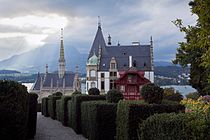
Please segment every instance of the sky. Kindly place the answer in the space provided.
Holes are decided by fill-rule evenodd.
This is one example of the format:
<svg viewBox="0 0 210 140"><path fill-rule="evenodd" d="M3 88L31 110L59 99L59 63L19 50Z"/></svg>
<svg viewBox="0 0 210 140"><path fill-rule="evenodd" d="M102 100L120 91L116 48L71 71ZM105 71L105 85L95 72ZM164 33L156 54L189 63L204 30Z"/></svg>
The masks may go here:
<svg viewBox="0 0 210 140"><path fill-rule="evenodd" d="M101 18L102 30L106 41L109 33L112 38L112 45L117 44L119 40L121 45L128 45L135 41L139 41L142 44L149 44L151 35L153 37L154 45L154 55L156 61L170 61L175 58L176 49L178 46L178 42L184 41L184 34L180 32L178 28L170 21L172 21L178 18L182 19L185 25L195 25L197 17L191 14L190 7L188 6L189 0L108 0L17 0L0 0L0 61L9 58L14 55L20 54L43 46L47 44L58 44L60 37L60 29L64 27L64 40L68 47L75 47L82 53L88 53L97 30L98 16Z"/></svg>

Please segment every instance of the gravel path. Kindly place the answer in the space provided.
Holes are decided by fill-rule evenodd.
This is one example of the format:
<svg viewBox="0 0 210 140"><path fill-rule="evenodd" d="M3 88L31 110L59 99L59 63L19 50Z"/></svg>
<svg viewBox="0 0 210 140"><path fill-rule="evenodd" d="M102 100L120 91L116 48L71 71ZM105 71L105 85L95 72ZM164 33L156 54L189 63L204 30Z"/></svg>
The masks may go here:
<svg viewBox="0 0 210 140"><path fill-rule="evenodd" d="M68 127L63 126L60 122L56 120L52 120L52 119L48 117L44 117L40 112L37 115L37 130L36 135L34 139L35 140L88 140L81 135L77 135L74 131L74 130Z"/></svg>

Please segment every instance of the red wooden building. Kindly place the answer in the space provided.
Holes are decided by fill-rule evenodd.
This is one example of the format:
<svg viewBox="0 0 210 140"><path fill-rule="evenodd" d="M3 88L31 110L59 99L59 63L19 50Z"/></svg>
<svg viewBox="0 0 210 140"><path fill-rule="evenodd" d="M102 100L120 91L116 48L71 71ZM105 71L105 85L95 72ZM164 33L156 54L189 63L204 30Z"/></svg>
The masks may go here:
<svg viewBox="0 0 210 140"><path fill-rule="evenodd" d="M123 93L124 97L124 99L129 100L138 100L142 98L140 92L143 85L147 83L150 83L150 81L144 77L144 71L138 71L135 67L131 67L126 71L119 72L120 76L120 78L115 81L116 87L119 90Z"/></svg>

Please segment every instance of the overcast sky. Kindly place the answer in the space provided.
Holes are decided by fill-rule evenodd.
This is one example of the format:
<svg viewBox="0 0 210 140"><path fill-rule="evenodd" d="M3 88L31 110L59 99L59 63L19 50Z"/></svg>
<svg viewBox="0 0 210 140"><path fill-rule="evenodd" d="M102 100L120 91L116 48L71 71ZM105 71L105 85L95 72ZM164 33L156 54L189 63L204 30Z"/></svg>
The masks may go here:
<svg viewBox="0 0 210 140"><path fill-rule="evenodd" d="M148 44L152 34L154 42L155 60L169 61L175 57L176 50L179 41L183 41L184 34L179 32L179 30L171 21L177 18L183 19L185 25L195 25L196 17L191 15L190 8L188 5L189 0L107 0L0 0L0 60L8 58L16 54L20 54L42 46L48 43L53 44L58 44L60 35L60 28L64 28L64 37L66 46L76 48L83 53L88 53L95 35L97 28L97 17L101 16L102 30L106 40L109 33L112 37L112 44L117 44L118 40L122 44L130 44L134 41L138 41L142 44Z"/></svg>

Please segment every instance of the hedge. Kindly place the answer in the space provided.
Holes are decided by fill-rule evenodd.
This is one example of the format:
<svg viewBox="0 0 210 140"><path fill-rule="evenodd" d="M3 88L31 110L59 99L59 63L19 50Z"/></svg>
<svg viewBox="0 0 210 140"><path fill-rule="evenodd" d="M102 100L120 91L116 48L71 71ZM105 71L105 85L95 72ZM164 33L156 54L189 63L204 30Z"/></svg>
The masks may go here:
<svg viewBox="0 0 210 140"><path fill-rule="evenodd" d="M206 122L205 116L192 113L181 113L177 114L173 113L168 114L164 113L165 114L157 114L152 116L147 119L141 124L140 125L140 130L142 131L138 131L139 137L142 140L169 140L209 140L210 138L208 127L208 126Z"/></svg>
<svg viewBox="0 0 210 140"><path fill-rule="evenodd" d="M42 98L42 110L43 114L45 117L49 117L50 115L48 109L48 105L49 97L46 97Z"/></svg>
<svg viewBox="0 0 210 140"><path fill-rule="evenodd" d="M41 103L38 103L37 106L37 112L42 112L41 105ZM43 115L43 114L42 113L42 115Z"/></svg>
<svg viewBox="0 0 210 140"><path fill-rule="evenodd" d="M72 127L77 134L80 134L81 132L81 103L84 101L100 100L105 100L106 98L105 96L101 95L76 95L72 96L71 114L72 118L71 123Z"/></svg>
<svg viewBox="0 0 210 140"><path fill-rule="evenodd" d="M70 99L71 101L71 96L62 96L61 99L61 113L60 111L61 115L61 119L60 117L62 123L64 126L68 126L68 111L67 104Z"/></svg>
<svg viewBox="0 0 210 140"><path fill-rule="evenodd" d="M138 129L138 124L141 124L143 120L145 120L150 116L155 114L156 113L161 113L182 112L180 111L184 112L184 106L177 103L178 104L167 104L171 102L169 102L165 103L163 100L162 104L148 104L142 101L120 101L118 104L117 113L117 117L116 121L117 127L117 140L134 140L138 139L137 131Z"/></svg>
<svg viewBox="0 0 210 140"><path fill-rule="evenodd" d="M72 101L70 99L67 103L68 117L68 121L67 125L70 127L72 127Z"/></svg>
<svg viewBox="0 0 210 140"><path fill-rule="evenodd" d="M27 95L29 95L29 108L28 121L28 125L27 123L28 127L28 131L27 138L34 138L34 137L36 133L37 116L37 101L38 95L35 93L31 93Z"/></svg>
<svg viewBox="0 0 210 140"><path fill-rule="evenodd" d="M116 131L116 123L115 125L116 118L117 103L109 103L105 101L90 101L88 102L83 102L81 106L81 116L82 130L82 134L87 138L90 140L113 140L115 139Z"/></svg>
<svg viewBox="0 0 210 140"><path fill-rule="evenodd" d="M0 139L3 140L25 140L27 135L27 130L28 112L28 97L27 88L24 86L16 82L12 81L10 81L0 80Z"/></svg>
<svg viewBox="0 0 210 140"><path fill-rule="evenodd" d="M59 121L61 121L61 99L57 100L56 101L56 119Z"/></svg>
<svg viewBox="0 0 210 140"><path fill-rule="evenodd" d="M49 114L52 119L56 119L56 100L62 99L61 98L61 96L49 96L48 105L48 110Z"/></svg>

